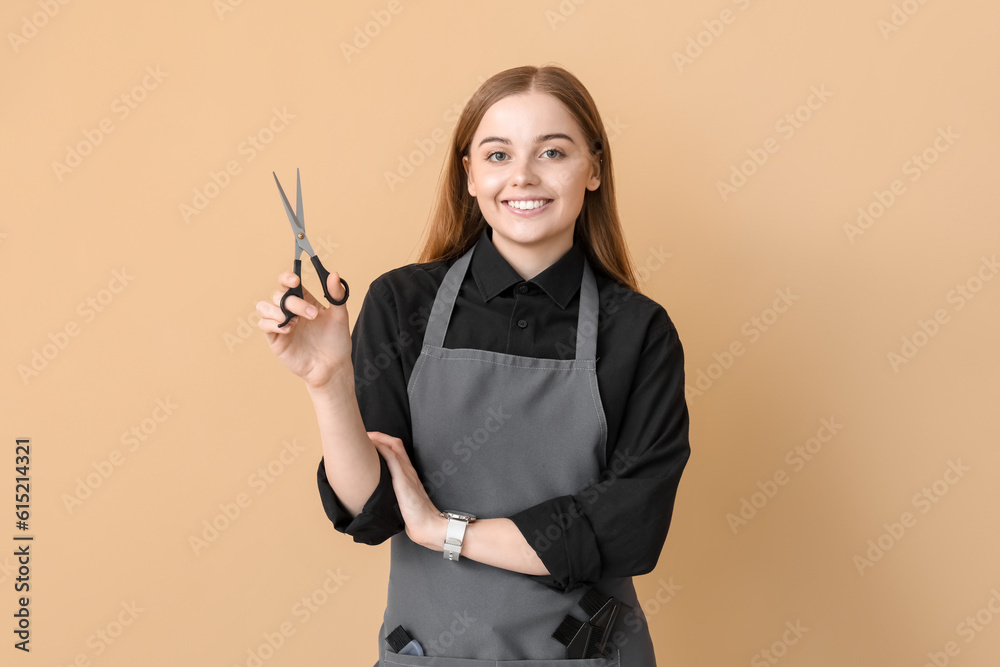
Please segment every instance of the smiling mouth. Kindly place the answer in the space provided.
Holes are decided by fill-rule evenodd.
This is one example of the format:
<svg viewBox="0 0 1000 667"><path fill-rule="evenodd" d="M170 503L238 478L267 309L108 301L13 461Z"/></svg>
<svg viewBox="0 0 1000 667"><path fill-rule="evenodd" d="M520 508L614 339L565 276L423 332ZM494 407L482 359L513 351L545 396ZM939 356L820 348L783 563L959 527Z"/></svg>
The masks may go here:
<svg viewBox="0 0 1000 667"><path fill-rule="evenodd" d="M504 200L503 203L507 206L516 210L533 210L542 207L552 201L551 199L536 199L534 200Z"/></svg>

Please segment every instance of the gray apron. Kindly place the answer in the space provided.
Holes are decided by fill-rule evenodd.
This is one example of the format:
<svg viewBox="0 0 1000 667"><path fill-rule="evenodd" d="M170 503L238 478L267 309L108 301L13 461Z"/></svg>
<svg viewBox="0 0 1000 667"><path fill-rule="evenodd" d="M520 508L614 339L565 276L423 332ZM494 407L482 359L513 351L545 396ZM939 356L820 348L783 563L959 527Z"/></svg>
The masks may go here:
<svg viewBox="0 0 1000 667"><path fill-rule="evenodd" d="M437 508L470 513L481 519L506 517L551 498L574 494L599 481L605 462L607 428L598 388L595 357L598 317L598 293L593 271L585 259L576 340L576 359L542 359L474 349L447 349L442 346L456 299L475 249L475 245L451 266L437 292L421 348L408 385L415 467ZM391 538L391 565L387 604L379 637L379 653L382 666L493 667L515 663L519 667L571 666L580 667L652 667L655 663L651 639L630 577L597 582L593 587L632 606L623 610L603 658L566 660L566 648L551 636L567 613L586 621L586 614L577 604L587 587L561 594L527 576L467 559L450 563L441 552L418 546L402 531ZM426 656L396 655L385 640L387 634L400 625L422 646ZM550 538L565 528L554 518L548 534ZM544 545L547 538L538 534L528 541ZM567 521L587 520L570 516Z"/></svg>

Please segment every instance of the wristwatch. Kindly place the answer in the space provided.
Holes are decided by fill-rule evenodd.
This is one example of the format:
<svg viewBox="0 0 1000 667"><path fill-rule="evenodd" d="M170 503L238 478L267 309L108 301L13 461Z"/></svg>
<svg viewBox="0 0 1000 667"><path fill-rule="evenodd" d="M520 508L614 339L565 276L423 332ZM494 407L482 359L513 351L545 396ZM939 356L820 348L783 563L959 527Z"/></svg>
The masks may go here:
<svg viewBox="0 0 1000 667"><path fill-rule="evenodd" d="M442 511L439 515L449 520L443 553L444 558L451 561L458 561L460 557L465 532L468 525L476 520L475 516L470 514L451 511Z"/></svg>

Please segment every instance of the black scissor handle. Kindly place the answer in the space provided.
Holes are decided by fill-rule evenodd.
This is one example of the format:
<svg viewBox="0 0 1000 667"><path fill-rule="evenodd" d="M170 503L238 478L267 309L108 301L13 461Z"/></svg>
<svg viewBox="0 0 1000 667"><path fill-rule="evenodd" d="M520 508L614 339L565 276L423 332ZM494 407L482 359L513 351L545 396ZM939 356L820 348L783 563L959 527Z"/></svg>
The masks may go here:
<svg viewBox="0 0 1000 667"><path fill-rule="evenodd" d="M328 292L327 281L330 274L321 263L318 256L312 256L311 261L320 278L325 297L332 305L343 305L349 297L349 285L343 278L339 279L345 290L345 296L338 301ZM285 308L285 301L291 296L303 298L303 293L301 273L301 259L294 259L294 273L300 278L297 286L288 289L282 296L279 302L279 306L286 319L278 327L284 327L296 314Z"/></svg>
<svg viewBox="0 0 1000 667"><path fill-rule="evenodd" d="M312 263L319 276L324 293L325 298L333 305L343 305L347 300L349 296L349 287L346 281L342 278L339 279L344 288L345 292L344 297L340 300L335 300L329 292L327 285L329 273L325 268L316 254L311 257Z"/></svg>

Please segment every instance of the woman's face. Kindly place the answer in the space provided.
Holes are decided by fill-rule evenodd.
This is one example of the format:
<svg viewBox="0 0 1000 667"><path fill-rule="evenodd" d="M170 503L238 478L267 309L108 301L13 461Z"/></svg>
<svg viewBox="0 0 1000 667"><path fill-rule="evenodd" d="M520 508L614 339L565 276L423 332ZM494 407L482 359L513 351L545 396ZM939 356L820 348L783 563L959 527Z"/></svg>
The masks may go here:
<svg viewBox="0 0 1000 667"><path fill-rule="evenodd" d="M586 190L596 190L600 184L598 160L590 152L578 124L561 102L551 95L540 93L508 95L487 110L478 127L463 162L467 173L469 194L476 198L486 220L493 229L493 242L501 253L517 246L529 247L543 254L558 257L571 247L575 221L581 210Z"/></svg>

